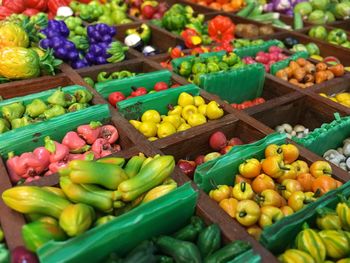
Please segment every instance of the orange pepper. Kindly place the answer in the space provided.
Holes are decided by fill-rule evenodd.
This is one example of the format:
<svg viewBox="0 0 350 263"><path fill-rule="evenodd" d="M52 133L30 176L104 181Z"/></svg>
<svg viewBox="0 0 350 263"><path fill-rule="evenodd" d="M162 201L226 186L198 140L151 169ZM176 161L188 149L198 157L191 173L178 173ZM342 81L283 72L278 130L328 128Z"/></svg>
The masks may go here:
<svg viewBox="0 0 350 263"><path fill-rule="evenodd" d="M223 199L219 204L219 205L230 217L235 218L236 210L238 202L238 200L234 198L226 198L228 199Z"/></svg>

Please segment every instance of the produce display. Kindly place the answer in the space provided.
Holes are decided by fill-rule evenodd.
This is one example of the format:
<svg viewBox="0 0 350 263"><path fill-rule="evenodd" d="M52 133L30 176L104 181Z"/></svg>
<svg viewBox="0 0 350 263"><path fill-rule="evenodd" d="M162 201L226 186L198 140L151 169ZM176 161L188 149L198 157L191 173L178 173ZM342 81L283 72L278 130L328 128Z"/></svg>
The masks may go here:
<svg viewBox="0 0 350 263"><path fill-rule="evenodd" d="M213 152L210 152L206 154L196 156L194 160L181 159L177 162L177 166L182 170L182 172L190 177L193 177L194 172L197 166L221 156L225 154L230 151L233 147L238 145L242 145L243 143L240 138L236 137L232 137L232 138L228 140L225 134L221 131L217 131L212 134L211 135L208 143Z"/></svg>
<svg viewBox="0 0 350 263"><path fill-rule="evenodd" d="M179 75L186 78L190 82L198 85L200 82L200 77L205 74L215 73L221 71L226 71L243 67L245 66L245 63L241 60L239 56L232 52L230 52L221 57L217 56L213 56L206 58L197 57L185 60L180 65L178 71Z"/></svg>
<svg viewBox="0 0 350 263"><path fill-rule="evenodd" d="M300 58L295 61L290 61L289 66L276 72L276 77L284 80L298 87L303 89L308 88L314 85L329 81L335 78L343 76L345 73L344 67L342 64L330 65L323 62L316 63L316 65L309 61L302 58Z"/></svg>
<svg viewBox="0 0 350 263"><path fill-rule="evenodd" d="M236 183L233 187L226 185L220 185L215 189L210 191L209 196L218 203L221 208L239 223L247 228L248 233L257 237L256 233L282 219L301 210L310 203L315 201L320 196L339 187L342 183L331 177L332 169L329 163L325 161L316 161L310 165L304 161L299 159L299 151L297 147L292 144L284 144L280 146L275 144L269 144L265 150L265 159L261 160L254 158L246 160L239 165L239 174L232 176Z"/></svg>
<svg viewBox="0 0 350 263"><path fill-rule="evenodd" d="M78 126L76 131L71 131L65 134L61 143L46 137L44 146L38 147L31 152L24 152L19 156L15 156L13 152L10 152L6 164L12 183L29 182L40 179L40 176L48 176L57 172L61 169L67 167L70 161L75 160L92 160L101 158L112 154L121 150L121 146L117 144L119 137L118 129L112 125L103 125L99 122L92 122L89 124Z"/></svg>
<svg viewBox="0 0 350 263"><path fill-rule="evenodd" d="M221 233L219 226L216 224L206 225L200 217L194 216L190 219L190 223L175 233L171 236L162 236L156 237L151 240L144 241L138 245L128 254L123 258L119 257L116 253L110 255L109 260L114 261L118 260L121 262L132 262L140 258L139 254L143 254L145 259L146 258L151 261L154 261L158 259L162 262L184 262L184 260L191 262L201 262L205 259L205 262L218 262L221 260L233 260L251 248L250 242L237 240L228 244L222 244Z"/></svg>
<svg viewBox="0 0 350 263"><path fill-rule="evenodd" d="M97 74L96 81L89 77L85 77L84 80L86 83L92 87L95 87L95 84L101 83L109 81L118 79L122 79L132 77L136 75L136 73L125 70L121 70L123 71L117 71L109 73L105 71L102 71Z"/></svg>
<svg viewBox="0 0 350 263"><path fill-rule="evenodd" d="M301 258L310 262L327 262L327 259L336 261L337 262L344 262L348 261L349 247L348 234L349 236L349 224L347 216L346 216L349 211L349 200L346 199L345 196L341 195L335 209L324 207L316 210L316 218L313 223L313 225L304 224L302 229L295 238L295 248L288 249L282 254L279 257L280 262L289 262L293 258Z"/></svg>
<svg viewBox="0 0 350 263"><path fill-rule="evenodd" d="M350 0L160 0L1 0L0 5L0 164L0 263L113 262L207 263L314 262L349 263L350 152L349 123L350 94L349 89L350 56L349 52Z"/></svg>
<svg viewBox="0 0 350 263"><path fill-rule="evenodd" d="M304 126L300 124L295 125L293 126L288 123L284 123L275 127L275 131L281 133L285 133L288 138L290 139L294 136L298 138L302 138L306 137L309 133L310 132L309 129Z"/></svg>
<svg viewBox="0 0 350 263"><path fill-rule="evenodd" d="M257 53L255 57L251 57L249 56L242 59L245 64L249 64L260 63L264 65L266 72L270 72L270 69L271 65L277 62L285 59L289 57L283 53L283 50L279 47L275 46L271 46L268 51L269 52L264 52L262 51Z"/></svg>
<svg viewBox="0 0 350 263"><path fill-rule="evenodd" d="M170 88L173 88L178 87L178 84L168 85L168 83L161 81L156 83L151 91L147 91L147 89L143 87L131 87L131 92L129 96L128 96L122 92L118 91L113 92L108 96L108 100L110 104L114 107L116 107L116 104L119 102L127 99L154 93L166 90Z"/></svg>
<svg viewBox="0 0 350 263"><path fill-rule="evenodd" d="M339 45L345 48L350 48L350 42L346 31L342 29L335 29L329 30L323 26L314 26L308 31L308 35L311 37L326 41L330 43L335 45Z"/></svg>
<svg viewBox="0 0 350 263"><path fill-rule="evenodd" d="M336 165L342 169L346 171L350 171L350 158L349 160L350 152L350 138L349 140L348 138L343 141L342 145L343 146L336 149L331 149L327 151L323 154L323 157L330 162Z"/></svg>
<svg viewBox="0 0 350 263"><path fill-rule="evenodd" d="M8 131L23 127L63 115L66 113L73 112L87 108L92 100L93 96L88 90L82 89L76 90L73 95L58 88L54 93L45 100L41 99L35 99L26 105L25 105L20 101L1 106L1 110L2 118L0 118L1 128L0 133L4 133Z"/></svg>
<svg viewBox="0 0 350 263"><path fill-rule="evenodd" d="M193 96L186 92L182 92L178 98L177 105L167 105L168 111L167 115L161 115L155 110L148 110L143 113L141 117L141 121L135 120L128 121L140 132L151 141L166 137L178 132L184 131L193 127L205 124L209 121L219 119L224 116L224 111L216 101L212 101L206 102L202 96Z"/></svg>
<svg viewBox="0 0 350 263"><path fill-rule="evenodd" d="M294 14L298 13L309 22L316 24L320 24L331 23L337 20L348 19L350 6L348 1L344 0L331 1L327 0L312 0L310 1L302 1L296 5L295 4L294 10Z"/></svg>
<svg viewBox="0 0 350 263"><path fill-rule="evenodd" d="M60 178L59 187L18 186L4 191L2 197L6 205L18 212L26 214L29 223L22 227L22 236L27 249L34 252L50 240L62 241L81 234L91 228L100 226L138 206L158 198L174 190L177 186L176 182L169 177L174 169L175 163L172 156L162 156L146 157L141 154L127 161L122 158L106 158L99 161L74 160L70 162L67 168L60 170ZM102 178L100 171L105 171Z"/></svg>

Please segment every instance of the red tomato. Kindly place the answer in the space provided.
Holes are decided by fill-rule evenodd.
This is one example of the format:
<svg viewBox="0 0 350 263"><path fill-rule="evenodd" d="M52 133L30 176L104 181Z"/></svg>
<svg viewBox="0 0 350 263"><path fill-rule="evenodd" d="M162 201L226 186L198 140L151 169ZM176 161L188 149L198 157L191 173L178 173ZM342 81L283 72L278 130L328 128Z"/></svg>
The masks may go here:
<svg viewBox="0 0 350 263"><path fill-rule="evenodd" d="M109 103L114 107L116 107L116 103L120 101L125 100L125 97L123 93L121 92L114 92L110 94L108 98Z"/></svg>

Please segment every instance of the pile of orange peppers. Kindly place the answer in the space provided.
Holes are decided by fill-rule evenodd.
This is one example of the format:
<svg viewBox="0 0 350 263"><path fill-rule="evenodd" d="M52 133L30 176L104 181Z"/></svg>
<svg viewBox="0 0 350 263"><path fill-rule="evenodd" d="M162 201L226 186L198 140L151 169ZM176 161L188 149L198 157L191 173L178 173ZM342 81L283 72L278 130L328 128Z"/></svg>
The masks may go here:
<svg viewBox="0 0 350 263"><path fill-rule="evenodd" d="M331 177L332 173L332 169L329 163L325 161L316 161L309 166L305 161L299 159L299 150L294 144L285 144L281 145L271 144L266 147L265 152L265 159L259 160L254 158L248 159L239 165L239 173L235 177L235 186L221 185L217 186L217 188L210 191L209 196L218 203L221 208L229 215L247 228L248 233L258 239L262 229L275 223L283 218L300 210L309 203L313 202L320 196L338 187L343 184Z"/></svg>

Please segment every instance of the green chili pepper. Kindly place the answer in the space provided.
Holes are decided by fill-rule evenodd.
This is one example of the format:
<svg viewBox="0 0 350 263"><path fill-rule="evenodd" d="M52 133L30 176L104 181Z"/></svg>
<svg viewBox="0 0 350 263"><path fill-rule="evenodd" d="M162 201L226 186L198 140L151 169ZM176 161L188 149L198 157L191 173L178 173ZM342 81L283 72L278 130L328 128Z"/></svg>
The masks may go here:
<svg viewBox="0 0 350 263"><path fill-rule="evenodd" d="M88 77L85 77L84 80L86 83L92 87L94 87L95 84L92 78Z"/></svg>
<svg viewBox="0 0 350 263"><path fill-rule="evenodd" d="M45 102L40 99L34 99L31 103L26 106L26 110L25 113L31 117L33 118L37 117L42 114L44 113L44 111L48 109L48 107Z"/></svg>
<svg viewBox="0 0 350 263"><path fill-rule="evenodd" d="M3 106L1 109L3 117L10 121L14 119L21 118L25 110L25 108L22 103L23 102L16 102L11 104Z"/></svg>
<svg viewBox="0 0 350 263"><path fill-rule="evenodd" d="M112 77L107 75L109 74L106 72L100 72L97 76L97 82L104 82L112 79Z"/></svg>
<svg viewBox="0 0 350 263"><path fill-rule="evenodd" d="M67 110L69 112L73 112L87 108L89 105L86 103L75 103L70 106L69 107Z"/></svg>
<svg viewBox="0 0 350 263"><path fill-rule="evenodd" d="M80 89L80 90L75 91L74 96L75 96L78 103L88 103L92 100L93 96L88 90L84 89Z"/></svg>
<svg viewBox="0 0 350 263"><path fill-rule="evenodd" d="M46 119L48 119L59 116L65 114L65 110L62 106L58 105L54 105L54 106L44 112L43 115Z"/></svg>

